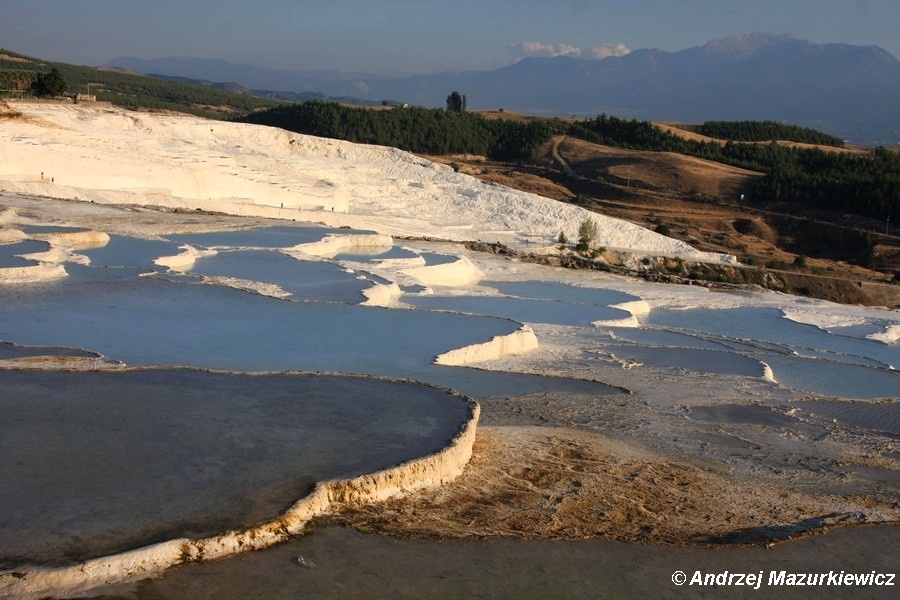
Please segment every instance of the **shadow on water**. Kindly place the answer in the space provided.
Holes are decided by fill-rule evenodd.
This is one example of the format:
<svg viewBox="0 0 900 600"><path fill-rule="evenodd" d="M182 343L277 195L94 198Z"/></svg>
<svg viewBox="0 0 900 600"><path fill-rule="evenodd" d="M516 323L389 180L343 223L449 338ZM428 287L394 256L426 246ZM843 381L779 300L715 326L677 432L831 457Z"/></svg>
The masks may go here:
<svg viewBox="0 0 900 600"><path fill-rule="evenodd" d="M507 539L430 541L400 540L334 527L324 527L309 535L270 549L224 561L189 566L172 571L160 579L143 582L120 596L136 600L231 599L257 597L275 600L350 598L508 598L523 599L716 598L781 599L820 597L837 598L895 598L897 581L892 587L862 586L785 586L786 573L896 573L896 557L900 551L900 526L842 529L771 547L652 547L601 540L548 541ZM727 573L763 575L758 589L752 586L690 584L697 575ZM680 586L673 583L677 571L685 574L687 580Z"/></svg>
<svg viewBox="0 0 900 600"><path fill-rule="evenodd" d="M699 536L692 541L696 543L707 544L742 544L769 543L783 541L806 532L819 529L840 520L843 515L834 513L826 515L806 518L795 523L766 525L762 526L740 529L721 536Z"/></svg>

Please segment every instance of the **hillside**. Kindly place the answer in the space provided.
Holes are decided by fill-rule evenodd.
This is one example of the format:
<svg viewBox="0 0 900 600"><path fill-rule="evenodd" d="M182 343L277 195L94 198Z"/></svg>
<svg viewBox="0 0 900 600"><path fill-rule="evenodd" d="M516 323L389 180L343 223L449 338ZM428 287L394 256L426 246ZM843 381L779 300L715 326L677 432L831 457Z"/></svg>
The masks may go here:
<svg viewBox="0 0 900 600"><path fill-rule="evenodd" d="M598 244L624 252L728 264L734 257L700 252L682 241L660 235L642 227L533 194L489 184L394 148L353 143L291 133L273 127L212 121L183 115L139 113L82 103L10 101L0 128L0 180L5 191L104 203L129 204L311 221L374 231L395 236L425 236L457 241L482 240L554 251L555 238L562 229L574 238L581 222L590 216L599 226Z"/></svg>
<svg viewBox="0 0 900 600"><path fill-rule="evenodd" d="M0 49L0 89L28 91L38 73L57 69L66 81L69 94L94 95L97 100L132 109L172 110L212 118L223 118L243 114L281 104L277 99L269 99L182 82L157 79L119 69L97 68L47 61ZM22 95L12 92L13 97Z"/></svg>
<svg viewBox="0 0 900 600"><path fill-rule="evenodd" d="M900 304L900 290L895 286L880 285L894 279L900 271L900 239L876 232L873 222L859 218L855 222L844 214L806 211L793 206L779 206L740 200L740 195L750 193L762 174L674 153L640 151L604 146L565 136L557 136L543 146L533 165L519 166L457 155L443 160L462 164L461 170L483 180L533 192L655 229L659 229L704 251L732 253L756 271L778 275L775 288L842 302L896 306ZM737 275L696 270L692 278L729 280ZM506 113L510 119L522 119L521 115ZM862 152L852 148L841 151Z"/></svg>
<svg viewBox="0 0 900 600"><path fill-rule="evenodd" d="M403 125L393 125L405 138L379 143L403 146L416 128L431 142L439 138L430 120L452 127L461 140L479 130L495 160L487 160L468 151L455 154L419 148L410 149L485 181L564 202L656 230L714 256L733 255L752 267L767 267L766 273L779 273L775 288L846 302L895 305L896 286L885 296L882 290L862 293L857 283L891 281L900 273L900 246L896 237L884 235L886 222L862 216L849 217L847 212L752 199L762 173L678 153L620 148L589 142L563 133L540 145L554 131L565 132L584 121L576 119L550 119L497 110L478 112L489 121L508 121L514 128L486 126L465 114L454 117L441 111L394 109L380 112ZM73 82L90 82L90 91L128 107L184 111L217 118L252 111L260 100L233 93L136 75L46 62L0 51L0 73L29 74L58 65ZM512 222L504 212L520 213L519 203L498 202L489 216L466 201L452 208L463 214L437 212L435 223L446 224L425 234L404 226L394 230L402 235L433 235L450 239L542 240L539 246L564 229L572 240L578 227L577 211L559 220L541 218L541 222ZM677 147L664 134L696 143L702 155L710 148L768 146L770 142L732 142L698 134L696 125L666 122L655 127L664 137L651 142ZM187 197L252 197L259 193L247 180L233 180L235 173L226 172L215 186L187 192ZM343 186L324 176L325 187L300 185L318 198L317 205L345 206ZM697 279L758 283L761 275L679 268L680 275ZM598 243L605 247L683 255L683 250L663 250L656 242L645 248L633 240L611 237ZM172 195L184 173L172 171L168 178L134 182L132 189L162 190ZM872 150L852 146L826 147L791 141L777 144L786 148L811 148L865 158ZM363 118L360 142L377 143L384 130L377 120ZM398 216L437 209L418 200L386 210ZM651 124L610 118L603 122L645 136ZM288 192L275 194L270 201L283 197L288 205L297 204L292 186L278 185ZM13 170L17 157L7 160L3 171ZM341 119L345 125L358 118L350 112ZM483 215L477 225L470 220L473 212ZM663 272L672 272L672 265L656 265ZM14 108L6 112L8 119L17 113ZM359 209L385 211L385 207ZM496 147L497 139L508 145ZM192 168L181 160L182 169Z"/></svg>

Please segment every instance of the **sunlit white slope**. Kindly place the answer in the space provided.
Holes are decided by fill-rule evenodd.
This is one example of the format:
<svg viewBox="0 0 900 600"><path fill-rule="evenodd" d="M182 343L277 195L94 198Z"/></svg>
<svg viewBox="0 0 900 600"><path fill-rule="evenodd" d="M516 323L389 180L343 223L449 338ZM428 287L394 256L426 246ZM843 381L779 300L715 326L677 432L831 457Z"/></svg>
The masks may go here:
<svg viewBox="0 0 900 600"><path fill-rule="evenodd" d="M0 130L0 187L12 191L99 202L147 204L320 222L372 229L384 234L433 236L451 240L501 241L515 245L551 246L561 230L574 240L581 220L593 217L599 228L598 246L657 255L674 255L708 261L734 261L733 257L699 252L682 242L664 237L641 227L538 196L483 182L397 149L365 145L294 134L275 128L204 120L188 116L135 113L107 106L17 102L11 105L24 117L3 121Z"/></svg>

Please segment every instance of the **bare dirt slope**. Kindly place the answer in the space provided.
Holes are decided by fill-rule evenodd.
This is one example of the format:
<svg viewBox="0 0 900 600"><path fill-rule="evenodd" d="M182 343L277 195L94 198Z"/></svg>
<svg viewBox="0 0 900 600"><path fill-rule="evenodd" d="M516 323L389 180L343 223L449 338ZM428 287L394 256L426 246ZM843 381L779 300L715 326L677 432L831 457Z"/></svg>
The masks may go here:
<svg viewBox="0 0 900 600"><path fill-rule="evenodd" d="M659 230L705 251L734 254L744 264L776 272L784 290L839 302L900 307L900 287L888 285L900 271L900 239L872 231L872 224L851 222L844 216L799 211L796 207L763 205L747 200L762 174L697 158L672 153L640 151L609 147L558 135L540 149L533 163L499 163L472 156L434 157L480 179L542 195L565 202L577 202L597 212ZM521 115L499 112L488 117L526 119ZM689 138L698 136L690 131L677 130Z"/></svg>
<svg viewBox="0 0 900 600"><path fill-rule="evenodd" d="M577 174L621 185L643 191L695 197L704 196L726 200L739 200L741 194L752 189L753 181L763 174L677 153L641 151L609 147L569 137L557 136L539 155L538 160L546 163L555 151L557 155L568 163ZM546 156L549 149L551 156Z"/></svg>

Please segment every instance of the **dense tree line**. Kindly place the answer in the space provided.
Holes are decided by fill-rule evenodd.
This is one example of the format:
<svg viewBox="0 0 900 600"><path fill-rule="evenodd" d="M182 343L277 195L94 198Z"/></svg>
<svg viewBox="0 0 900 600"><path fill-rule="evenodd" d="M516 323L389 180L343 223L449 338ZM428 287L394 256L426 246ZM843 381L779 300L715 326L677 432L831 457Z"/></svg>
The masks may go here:
<svg viewBox="0 0 900 600"><path fill-rule="evenodd" d="M773 140L789 141L837 147L844 147L844 140L813 129L770 121L746 121L708 121L694 128L697 133L717 139L748 142L767 142Z"/></svg>
<svg viewBox="0 0 900 600"><path fill-rule="evenodd" d="M871 154L861 155L845 153L827 152L817 149L790 149L773 143L769 149L772 155L771 165L755 189L754 197L766 200L799 203L883 219L900 215L900 153L879 147Z"/></svg>
<svg viewBox="0 0 900 600"><path fill-rule="evenodd" d="M219 119L224 115L242 114L277 105L278 101L231 93L187 84L161 80L143 76L59 63L44 62L0 49L0 82L29 82L28 88L43 74L48 75L56 71L67 84L70 92L95 94L98 100L105 101L128 108L146 108L175 110ZM3 88L8 89L23 89L21 84Z"/></svg>
<svg viewBox="0 0 900 600"><path fill-rule="evenodd" d="M0 69L0 90L14 90L21 91L30 90L38 72L15 69Z"/></svg>
<svg viewBox="0 0 900 600"><path fill-rule="evenodd" d="M680 152L685 146L685 139L664 131L647 121L623 119L612 116L608 116L604 113L595 118L576 122L569 125L568 134L595 143L638 150L669 151Z"/></svg>
<svg viewBox="0 0 900 600"><path fill-rule="evenodd" d="M568 134L592 142L617 147L639 150L671 152L685 154L753 170L764 170L768 161L766 148L756 145L695 141L663 130L647 121L624 119L602 114L595 118L572 123L568 129Z"/></svg>
<svg viewBox="0 0 900 600"><path fill-rule="evenodd" d="M527 159L555 133L563 133L602 144L640 150L676 152L764 173L752 196L763 201L792 202L883 219L900 213L900 155L881 148L869 156L784 146L776 143L708 142L692 140L666 132L646 121L622 119L603 115L564 126L560 121L550 120L525 123L506 120L492 120L464 111L420 108L362 109L322 101L309 101L301 104L280 106L243 117L241 121L280 127L300 133L396 147L423 154L446 154L461 153L482 154L498 159Z"/></svg>
<svg viewBox="0 0 900 600"><path fill-rule="evenodd" d="M690 140L664 131L645 121L622 119L601 115L596 118L573 123L568 129L569 135L602 144L640 150L676 152L765 173L752 194L755 199L763 201L791 202L882 219L900 216L900 154L883 148L876 149L873 153L863 155L809 148L793 148L773 142L764 144L729 141L725 144ZM804 131L805 141L816 139L818 132L796 128ZM779 136L784 135L786 130L780 130Z"/></svg>
<svg viewBox="0 0 900 600"><path fill-rule="evenodd" d="M530 157L555 132L552 122L520 122L487 119L479 115L459 110L428 109L415 107L397 107L380 110L355 108L329 102L311 101L300 104L278 107L248 115L238 121L275 126L299 133L395 147L412 152L427 154L443 154L466 153L486 155L496 159L520 159Z"/></svg>
<svg viewBox="0 0 900 600"><path fill-rule="evenodd" d="M371 110L318 101L287 105L271 100L145 77L59 63L47 63L0 49L0 89L30 90L41 79L43 93L65 81L70 91L91 92L99 99L130 108L170 109L214 118L250 113L246 121L276 126L303 133L397 147L418 153L437 154L463 153L482 154L499 159L527 159L556 132L607 145L636 149L681 153L765 173L752 195L759 200L800 203L883 219L900 215L900 154L882 148L865 155L792 148L774 144L744 142L777 139L828 145L842 145L841 140L813 130L769 122L708 122L697 128L700 133L728 138L728 143L693 141L664 131L646 121L621 119L605 115L565 125L556 120L522 122L488 119L465 111L465 96L451 94L448 98L448 110L413 108Z"/></svg>

